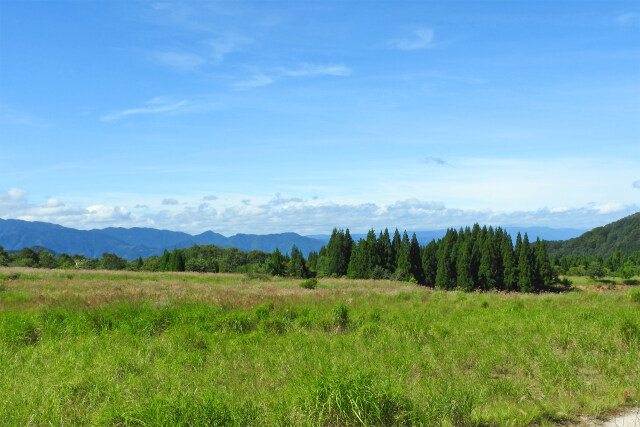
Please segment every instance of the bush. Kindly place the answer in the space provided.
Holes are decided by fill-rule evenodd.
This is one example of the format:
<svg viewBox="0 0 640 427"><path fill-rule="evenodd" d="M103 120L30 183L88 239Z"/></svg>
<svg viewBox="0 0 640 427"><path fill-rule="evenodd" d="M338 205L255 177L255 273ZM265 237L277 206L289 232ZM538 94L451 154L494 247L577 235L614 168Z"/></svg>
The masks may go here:
<svg viewBox="0 0 640 427"><path fill-rule="evenodd" d="M316 278L311 278L304 281L299 284L300 287L306 289L315 289L317 286L318 282Z"/></svg>
<svg viewBox="0 0 640 427"><path fill-rule="evenodd" d="M341 330L345 330L350 322L349 315L349 309L346 305L342 304L333 310L334 323L336 327L337 327Z"/></svg>
<svg viewBox="0 0 640 427"><path fill-rule="evenodd" d="M636 303L640 303L640 289L630 289L632 290L628 291L628 295L632 301Z"/></svg>

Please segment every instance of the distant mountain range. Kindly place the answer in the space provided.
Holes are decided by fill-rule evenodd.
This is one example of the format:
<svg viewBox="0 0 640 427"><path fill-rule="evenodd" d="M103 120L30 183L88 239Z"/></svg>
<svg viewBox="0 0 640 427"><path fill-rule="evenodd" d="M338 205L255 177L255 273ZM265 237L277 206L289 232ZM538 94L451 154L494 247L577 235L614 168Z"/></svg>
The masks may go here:
<svg viewBox="0 0 640 427"><path fill-rule="evenodd" d="M79 230L45 222L32 222L9 219L0 219L0 245L6 250L19 250L25 247L45 247L57 253L80 254L89 257L101 257L103 253L113 253L128 260L162 254L165 249L186 248L195 245L214 245L227 248L234 247L244 251L259 250L272 253L277 247L283 253L289 252L294 243L304 254L319 250L324 242L293 233L286 233L263 235L239 234L229 237L209 231L196 235L178 232L148 228L111 228L87 230Z"/></svg>
<svg viewBox="0 0 640 427"><path fill-rule="evenodd" d="M284 233L263 235L247 234L239 234L229 237L209 231L196 235L180 232L147 228L111 228L87 230L79 230L45 222L32 222L10 219L0 219L0 245L6 250L15 251L27 247L47 248L56 253L79 254L89 257L101 257L103 253L113 253L129 260L136 258L162 254L165 249L186 248L195 245L214 245L227 248L234 247L244 251L259 250L272 253L277 247L282 253L288 253L294 244L306 255L312 251L317 251L328 242L330 235L320 235L304 236L294 233ZM544 227L506 227L507 231L515 237L516 232L527 233L532 241L537 237L548 240L566 239L578 236L586 230L575 229L556 229ZM424 245L433 239L438 239L445 235L446 229L430 231L417 231L416 235L420 243ZM365 238L367 234L353 234L354 241Z"/></svg>

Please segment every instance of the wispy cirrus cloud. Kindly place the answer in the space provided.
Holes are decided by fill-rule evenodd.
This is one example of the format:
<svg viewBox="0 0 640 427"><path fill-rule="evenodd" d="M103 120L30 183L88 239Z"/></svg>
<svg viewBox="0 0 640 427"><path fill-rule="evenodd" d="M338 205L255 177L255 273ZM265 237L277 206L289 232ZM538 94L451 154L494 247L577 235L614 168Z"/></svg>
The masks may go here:
<svg viewBox="0 0 640 427"><path fill-rule="evenodd" d="M434 40L434 32L432 28L421 27L412 31L412 36L404 38L393 40L390 44L401 50L410 51L414 50L429 49L435 47Z"/></svg>
<svg viewBox="0 0 640 427"><path fill-rule="evenodd" d="M269 76L262 73L258 73L245 80L239 81L234 83L233 86L237 89L250 89L260 87L267 86L275 82L275 79Z"/></svg>
<svg viewBox="0 0 640 427"><path fill-rule="evenodd" d="M202 42L207 47L208 53L208 57L213 61L218 63L223 61L227 54L240 50L243 46L252 42L251 38L235 35L226 35L217 39L209 39Z"/></svg>
<svg viewBox="0 0 640 427"><path fill-rule="evenodd" d="M350 68L340 64L328 65L319 65L304 63L296 68L279 68L278 70L281 75L291 77L305 77L328 76L347 76L351 75L352 71Z"/></svg>
<svg viewBox="0 0 640 427"><path fill-rule="evenodd" d="M188 101L184 100L178 101L174 101L164 97L156 97L146 102L144 107L132 108L114 112L101 116L101 121L112 121L124 118L128 116L135 115L153 114L164 113L178 110L188 104Z"/></svg>
<svg viewBox="0 0 640 427"><path fill-rule="evenodd" d="M333 77L345 77L352 74L351 68L341 64L333 64L325 65L302 63L297 67L291 68L279 67L267 72L257 72L248 79L237 82L232 85L239 89L247 89L265 86L272 84L280 80L290 78L309 78L326 76Z"/></svg>
<svg viewBox="0 0 640 427"><path fill-rule="evenodd" d="M162 52L157 52L152 55L155 60L163 64L181 71L189 71L205 63L206 59L199 55L191 53L171 51L166 51Z"/></svg>

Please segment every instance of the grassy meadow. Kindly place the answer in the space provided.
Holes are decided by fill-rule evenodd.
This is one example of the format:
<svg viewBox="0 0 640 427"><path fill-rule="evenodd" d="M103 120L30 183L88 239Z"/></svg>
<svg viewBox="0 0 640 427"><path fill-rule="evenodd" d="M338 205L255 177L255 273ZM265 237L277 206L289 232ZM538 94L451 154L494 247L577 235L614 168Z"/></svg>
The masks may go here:
<svg viewBox="0 0 640 427"><path fill-rule="evenodd" d="M640 286L584 288L563 293L525 294L443 292L407 283L378 280L320 279L315 290L300 287L301 280L247 275L180 273L150 273L0 268L0 425L443 425L466 426L549 425L578 421L582 416L603 417L621 405L637 405L640 398Z"/></svg>

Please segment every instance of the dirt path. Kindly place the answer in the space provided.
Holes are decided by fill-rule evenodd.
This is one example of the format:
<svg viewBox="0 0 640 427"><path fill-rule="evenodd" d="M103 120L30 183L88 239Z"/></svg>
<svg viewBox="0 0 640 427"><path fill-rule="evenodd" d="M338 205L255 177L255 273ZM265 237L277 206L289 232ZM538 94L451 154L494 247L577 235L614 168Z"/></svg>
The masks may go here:
<svg viewBox="0 0 640 427"><path fill-rule="evenodd" d="M640 407L639 407L615 416L611 419L603 423L599 424L593 424L593 426L612 427L640 427Z"/></svg>

